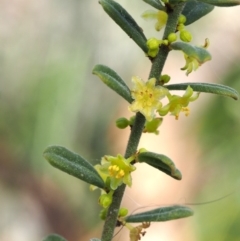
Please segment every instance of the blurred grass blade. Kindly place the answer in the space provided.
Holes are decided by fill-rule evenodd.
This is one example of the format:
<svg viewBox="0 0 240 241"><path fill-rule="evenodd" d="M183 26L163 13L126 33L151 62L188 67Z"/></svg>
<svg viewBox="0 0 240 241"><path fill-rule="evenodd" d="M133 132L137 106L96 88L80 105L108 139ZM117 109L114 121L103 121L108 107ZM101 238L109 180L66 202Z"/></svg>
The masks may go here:
<svg viewBox="0 0 240 241"><path fill-rule="evenodd" d="M96 238L91 238L90 241L102 241L100 239Z"/></svg>
<svg viewBox="0 0 240 241"><path fill-rule="evenodd" d="M42 240L43 241L68 241L66 239L59 235L55 234L51 234L49 235Z"/></svg>
<svg viewBox="0 0 240 241"><path fill-rule="evenodd" d="M182 178L181 172L177 169L171 159L164 155L151 152L143 152L138 154L137 160L141 163L142 162L146 163L170 176L174 178L174 179L181 180Z"/></svg>
<svg viewBox="0 0 240 241"><path fill-rule="evenodd" d="M188 217L193 215L193 211L188 207L179 205L173 205L175 206L164 207L145 212L140 213L133 215L127 216L125 219L125 221L129 223L142 222L160 222L178 219Z"/></svg>
<svg viewBox="0 0 240 241"><path fill-rule="evenodd" d="M160 10L165 10L165 7L161 4L159 0L142 0L145 2L157 9Z"/></svg>
<svg viewBox="0 0 240 241"><path fill-rule="evenodd" d="M238 100L239 96L238 92L234 89L228 86L223 85L219 84L203 83L184 83L180 84L175 84L165 85L163 86L170 90L186 90L187 86L190 86L194 91L201 92L216 94L224 96L234 98L232 99Z"/></svg>
<svg viewBox="0 0 240 241"><path fill-rule="evenodd" d="M104 183L102 179L98 173L92 165L79 155L70 151L64 147L58 146L50 146L45 150L43 156L44 154L45 159L53 166L63 171L84 181L100 188L104 188Z"/></svg>
<svg viewBox="0 0 240 241"><path fill-rule="evenodd" d="M106 85L117 93L130 103L133 101L132 99L130 90L123 80L119 77L117 73L108 67L103 65L96 65L93 70L92 73L98 76Z"/></svg>
<svg viewBox="0 0 240 241"><path fill-rule="evenodd" d="M188 1L185 6L182 13L187 19L186 23L183 25L187 25L191 24L204 16L209 13L214 9L214 6L212 5L201 2L194 0L190 1Z"/></svg>
<svg viewBox="0 0 240 241"><path fill-rule="evenodd" d="M148 50L146 43L147 40L142 30L131 16L120 4L112 0L100 0L99 2L102 6L106 13L126 32L129 37L133 39L140 48L147 54Z"/></svg>

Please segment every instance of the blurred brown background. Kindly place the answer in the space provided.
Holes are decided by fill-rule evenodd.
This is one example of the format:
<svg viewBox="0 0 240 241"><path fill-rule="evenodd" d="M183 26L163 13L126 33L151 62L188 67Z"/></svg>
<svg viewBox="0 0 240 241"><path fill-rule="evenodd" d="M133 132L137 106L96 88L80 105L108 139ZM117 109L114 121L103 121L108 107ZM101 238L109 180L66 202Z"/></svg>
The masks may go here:
<svg viewBox="0 0 240 241"><path fill-rule="evenodd" d="M104 12L96 0L81 1L45 0L41 1L13 0L0 0L0 173L0 241L25 241L40 240L50 232L59 233L70 241L89 240L90 237L100 237L102 223L98 219L99 208L97 203L98 191L90 192L88 185L51 167L42 157L42 152L47 146L55 144L65 146L71 150L78 152L94 164L98 162L102 155L124 153L129 130L118 130L114 124L115 119L122 116L131 116L127 109L127 103L100 82L91 72L95 64L101 63L112 68L131 86L131 76L137 75L147 79L151 64L141 51ZM132 211L143 206L192 203L210 201L234 192L230 197L211 204L191 207L195 210L195 215L188 219L164 223L152 224L142 241L177 241L240 240L240 197L239 193L240 155L239 147L240 137L240 119L239 102L217 96L202 94L197 102L190 104L191 114L187 119L183 114L177 122L170 116L165 118L159 136L147 134L143 136L140 146L152 151L168 155L182 172L183 180L178 182L165 175L145 166L139 166L138 173L134 173L133 188L127 190L123 204ZM210 40L210 50L213 59L188 77L179 68L185 65L182 53L171 53L163 73L172 75L172 82L214 82L227 84L235 88L240 92L240 50L239 46L240 34L239 7L234 8L217 8L206 17L188 27L194 38L193 43L201 46L207 36ZM144 30L147 37L161 37L161 33L154 33L154 22L146 22L139 16L145 11L152 8L141 1L132 0L118 1L129 11ZM114 240L128 240L124 231L117 236Z"/></svg>

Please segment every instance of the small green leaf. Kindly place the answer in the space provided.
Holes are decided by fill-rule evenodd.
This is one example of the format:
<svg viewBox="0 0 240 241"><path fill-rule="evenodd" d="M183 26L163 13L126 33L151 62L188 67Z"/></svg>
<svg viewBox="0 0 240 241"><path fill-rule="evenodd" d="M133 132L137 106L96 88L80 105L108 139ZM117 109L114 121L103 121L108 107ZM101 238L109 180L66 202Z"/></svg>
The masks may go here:
<svg viewBox="0 0 240 241"><path fill-rule="evenodd" d="M230 7L240 5L240 0L198 0L198 1L207 3L215 6L222 7Z"/></svg>
<svg viewBox="0 0 240 241"><path fill-rule="evenodd" d="M182 176L180 172L175 166L171 159L164 155L151 152L143 152L138 154L137 160L141 163L142 162L144 162L158 169L168 175L178 180L182 180Z"/></svg>
<svg viewBox="0 0 240 241"><path fill-rule="evenodd" d="M175 42L170 45L172 49L176 50L180 50L184 52L187 56L194 58L198 61L199 64L202 64L209 60L211 60L211 56L210 54L205 48L201 47L193 46L187 43L183 42Z"/></svg>
<svg viewBox="0 0 240 241"><path fill-rule="evenodd" d="M43 156L44 154L45 159L53 166L63 171L84 181L100 188L104 188L105 185L102 179L98 173L92 165L79 155L70 151L64 147L58 146L50 146L45 150Z"/></svg>
<svg viewBox="0 0 240 241"><path fill-rule="evenodd" d="M147 54L148 50L146 43L147 39L143 33L143 31L138 25L129 13L118 3L112 0L100 0L99 2L102 6L106 13L126 32L129 37L133 39L140 48Z"/></svg>
<svg viewBox="0 0 240 241"><path fill-rule="evenodd" d="M185 6L182 13L187 19L187 20L184 25L186 25L186 26L191 24L204 16L209 13L214 9L214 6L212 5L197 1L198 0L191 0L193 1L188 1Z"/></svg>
<svg viewBox="0 0 240 241"><path fill-rule="evenodd" d="M193 215L193 212L189 207L177 205L172 206L164 207L145 212L136 214L134 215L127 216L125 219L125 221L129 223L144 222L160 222L178 219L188 217Z"/></svg>
<svg viewBox="0 0 240 241"><path fill-rule="evenodd" d="M96 238L91 238L90 241L102 241L100 239Z"/></svg>
<svg viewBox="0 0 240 241"><path fill-rule="evenodd" d="M189 86L195 91L200 92L211 93L220 95L233 98L233 99L238 100L239 96L238 92L234 89L230 87L223 85L219 84L205 83L184 83L180 84L175 84L165 85L163 86L170 90L186 90L187 86Z"/></svg>
<svg viewBox="0 0 240 241"><path fill-rule="evenodd" d="M165 8L161 3L159 0L142 0L147 3L153 7L159 10L165 10Z"/></svg>
<svg viewBox="0 0 240 241"><path fill-rule="evenodd" d="M108 67L103 65L96 65L93 70L92 73L96 75L109 87L121 96L130 103L133 101L132 96L131 98L131 93L128 87L125 83L117 74L117 73Z"/></svg>
<svg viewBox="0 0 240 241"><path fill-rule="evenodd" d="M49 235L42 240L44 241L68 241L66 239L59 235L55 234L51 234Z"/></svg>

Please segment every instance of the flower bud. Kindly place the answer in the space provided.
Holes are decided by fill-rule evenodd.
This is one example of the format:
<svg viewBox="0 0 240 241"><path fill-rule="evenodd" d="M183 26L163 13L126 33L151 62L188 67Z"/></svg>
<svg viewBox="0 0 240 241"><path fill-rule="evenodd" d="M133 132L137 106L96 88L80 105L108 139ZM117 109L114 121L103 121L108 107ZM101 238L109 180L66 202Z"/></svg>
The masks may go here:
<svg viewBox="0 0 240 241"><path fill-rule="evenodd" d="M148 150L144 148L140 148L138 152L141 153L149 151Z"/></svg>
<svg viewBox="0 0 240 241"><path fill-rule="evenodd" d="M165 84L169 82L171 78L169 75L161 75L160 80L161 83Z"/></svg>
<svg viewBox="0 0 240 241"><path fill-rule="evenodd" d="M128 209L124 208L120 208L118 214L119 217L123 217L127 215L128 213Z"/></svg>
<svg viewBox="0 0 240 241"><path fill-rule="evenodd" d="M177 29L179 31L186 29L185 28L184 24L178 24Z"/></svg>
<svg viewBox="0 0 240 241"><path fill-rule="evenodd" d="M151 38L147 40L147 46L149 51L148 52L148 56L153 57L153 58L156 57L157 53L158 54L160 43L161 45L161 41L155 38Z"/></svg>
<svg viewBox="0 0 240 241"><path fill-rule="evenodd" d="M134 122L135 122L136 116L135 115L131 117L130 116L129 122L129 126L133 126Z"/></svg>
<svg viewBox="0 0 240 241"><path fill-rule="evenodd" d="M168 40L163 40L162 43L164 45L168 45L169 44Z"/></svg>
<svg viewBox="0 0 240 241"><path fill-rule="evenodd" d="M186 30L181 30L180 33L180 39L184 42L191 42L192 38L192 37L191 33Z"/></svg>
<svg viewBox="0 0 240 241"><path fill-rule="evenodd" d="M116 120L116 126L120 129L125 129L128 125L129 127L129 120L123 117Z"/></svg>
<svg viewBox="0 0 240 241"><path fill-rule="evenodd" d="M99 214L99 217L103 220L105 220L107 216L107 212L108 210L109 209L105 208L101 210Z"/></svg>
<svg viewBox="0 0 240 241"><path fill-rule="evenodd" d="M185 16L181 14L178 19L178 24L185 24L186 20L187 20Z"/></svg>
<svg viewBox="0 0 240 241"><path fill-rule="evenodd" d="M99 198L99 204L103 207L105 208L109 207L112 202L112 196L108 194L102 194Z"/></svg>
<svg viewBox="0 0 240 241"><path fill-rule="evenodd" d="M175 42L177 39L177 35L175 33L171 33L168 35L168 39L169 43Z"/></svg>

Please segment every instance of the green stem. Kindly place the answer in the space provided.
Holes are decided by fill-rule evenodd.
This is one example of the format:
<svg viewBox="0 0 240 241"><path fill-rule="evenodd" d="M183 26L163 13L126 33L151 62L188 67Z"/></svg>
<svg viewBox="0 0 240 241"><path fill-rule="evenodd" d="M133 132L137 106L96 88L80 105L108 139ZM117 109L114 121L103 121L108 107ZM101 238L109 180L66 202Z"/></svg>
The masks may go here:
<svg viewBox="0 0 240 241"><path fill-rule="evenodd" d="M124 193L126 185L122 185L114 192L112 204L110 205L103 229L101 241L110 241L112 240L117 221L118 213L120 206ZM145 119L143 115L137 112L135 122L132 128L126 150L125 155L125 159L136 153L137 149L142 134L143 128L144 130ZM161 73L169 52L169 48L166 46L161 46L160 50L156 58L154 59L150 73L149 78L154 78L158 79ZM185 4L181 3L175 7L173 11L168 14L168 19L163 38L165 40L170 33L175 32L178 20L179 15L180 15Z"/></svg>
<svg viewBox="0 0 240 241"><path fill-rule="evenodd" d="M169 47L164 45L161 45L160 49L156 58L154 58L152 66L149 77L149 79L151 78L155 78L158 80L162 72L165 62L170 51ZM177 5L176 5L174 9L168 13L168 19L164 33L163 38L163 39L167 39L167 38L170 33L174 33L176 30L178 19L185 5L185 3L181 3Z"/></svg>
<svg viewBox="0 0 240 241"><path fill-rule="evenodd" d="M114 191L112 204L110 205L103 229L101 241L111 241L113 236L114 230L115 229L118 215L118 211L122 200L126 185L122 184L115 192ZM127 158L134 154L137 150L138 145L144 128L145 120L144 116L140 113L137 113L136 116L135 122L132 128L129 139L125 155L125 158Z"/></svg>

